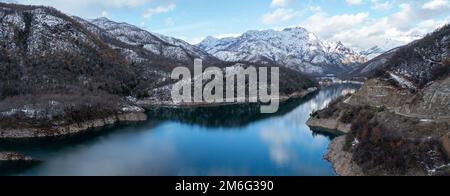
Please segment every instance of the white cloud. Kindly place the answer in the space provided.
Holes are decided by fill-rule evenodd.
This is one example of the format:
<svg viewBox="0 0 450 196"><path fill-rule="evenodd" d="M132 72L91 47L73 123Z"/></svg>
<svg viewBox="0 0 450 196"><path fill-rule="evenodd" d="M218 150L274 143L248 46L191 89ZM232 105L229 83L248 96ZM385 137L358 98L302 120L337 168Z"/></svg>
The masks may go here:
<svg viewBox="0 0 450 196"><path fill-rule="evenodd" d="M393 6L393 2L389 1L386 1L382 2L379 0L371 0L372 4L371 9L379 11L385 11L391 9Z"/></svg>
<svg viewBox="0 0 450 196"><path fill-rule="evenodd" d="M346 3L350 5L359 5L364 1L362 0L346 0Z"/></svg>
<svg viewBox="0 0 450 196"><path fill-rule="evenodd" d="M264 24L276 24L270 26L279 26L284 29L288 25L292 25L292 19L296 18L301 19L304 14L310 14L301 25L325 39L340 40L349 45L365 48L375 45L390 47L404 44L432 31L438 27L450 22L450 15L448 11L450 7L450 0L418 0L414 1L400 0L342 0L344 8L340 7L329 7L324 5L324 1L298 0L271 0L269 11L263 16L256 18L244 18L249 21L259 20ZM0 1L17 2L23 4L45 5L54 7L70 15L75 15L87 18L106 16L117 19L114 14L118 10L130 10L148 18L158 14L174 11L177 5L173 4L174 0L75 0L71 1L65 0L0 0ZM199 29L209 27L204 18L191 24L184 24L179 22L175 25L173 20L167 16L159 26L152 23L151 27L159 29L159 33L172 35L198 37L204 35L191 35ZM366 9L358 13L348 13L347 9L353 11L353 9L346 6L345 2L351 5L363 4L357 10ZM138 24L146 19L138 17L137 19L129 18L122 19L130 23ZM240 31L249 30L249 28L265 28L256 25L252 27L244 27L238 26ZM303 10L293 7L296 2L302 3ZM248 14L232 16L241 19ZM200 38L190 38L191 42L196 42ZM390 11L377 13L376 11Z"/></svg>
<svg viewBox="0 0 450 196"><path fill-rule="evenodd" d="M64 12L73 15L81 16L86 18L90 18L102 16L104 11L111 13L111 9L130 8L134 8L145 5L155 0L71 0L73 1L65 0L16 0L16 2L21 4L38 5L42 5L51 6Z"/></svg>
<svg viewBox="0 0 450 196"><path fill-rule="evenodd" d="M292 9L289 9L279 8L274 11L266 14L262 17L262 22L265 24L270 24L280 22L284 22L290 20L295 17L299 15L300 13Z"/></svg>
<svg viewBox="0 0 450 196"><path fill-rule="evenodd" d="M243 34L237 33L228 33L224 34L220 34L213 37L220 39L224 38L237 37L241 36Z"/></svg>
<svg viewBox="0 0 450 196"><path fill-rule="evenodd" d="M294 4L296 0L272 0L271 6L274 7L285 7L292 4L293 2Z"/></svg>
<svg viewBox="0 0 450 196"><path fill-rule="evenodd" d="M144 18L149 18L157 14L166 13L175 10L176 6L176 4L175 3L171 3L166 5L161 5L157 7L153 8L151 8L145 11L143 15Z"/></svg>
<svg viewBox="0 0 450 196"><path fill-rule="evenodd" d="M369 15L368 13L346 14L330 16L324 12L320 11L313 15L308 18L303 24L304 27L311 31L319 33L322 37L330 37L339 32L352 28L357 25L364 23L368 19Z"/></svg>
<svg viewBox="0 0 450 196"><path fill-rule="evenodd" d="M109 15L107 11L102 11L101 14L102 17L108 17Z"/></svg>
<svg viewBox="0 0 450 196"><path fill-rule="evenodd" d="M450 2L447 0L430 0L430 1L425 3L422 7L423 9L432 10L438 10L450 7Z"/></svg>
<svg viewBox="0 0 450 196"><path fill-rule="evenodd" d="M308 10L315 13L323 11L321 10L323 9L319 6L310 6L309 5Z"/></svg>
<svg viewBox="0 0 450 196"><path fill-rule="evenodd" d="M305 27L323 38L335 41L341 41L348 45L353 47L366 49L377 45L385 49L389 49L395 47L408 43L423 36L441 26L450 22L450 17L439 20L435 16L439 16L440 12L425 12L414 4L403 3L398 6L398 11L390 15L379 18L372 18L366 13L352 14L330 15L321 11L311 16L301 25Z"/></svg>

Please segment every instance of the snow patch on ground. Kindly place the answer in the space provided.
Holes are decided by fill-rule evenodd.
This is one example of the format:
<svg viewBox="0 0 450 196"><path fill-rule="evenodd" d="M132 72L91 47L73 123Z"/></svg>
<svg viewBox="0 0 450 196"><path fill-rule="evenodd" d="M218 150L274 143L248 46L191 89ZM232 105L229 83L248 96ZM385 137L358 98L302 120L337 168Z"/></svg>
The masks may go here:
<svg viewBox="0 0 450 196"><path fill-rule="evenodd" d="M412 82L408 80L401 76L395 74L391 72L388 72L388 73L392 79L393 79L404 88L408 88L412 90L416 90L417 88Z"/></svg>
<svg viewBox="0 0 450 196"><path fill-rule="evenodd" d="M122 106L122 111L125 112L131 112L129 113L134 112L132 113L137 112L144 112L144 109L140 107L136 106L124 106L123 108Z"/></svg>

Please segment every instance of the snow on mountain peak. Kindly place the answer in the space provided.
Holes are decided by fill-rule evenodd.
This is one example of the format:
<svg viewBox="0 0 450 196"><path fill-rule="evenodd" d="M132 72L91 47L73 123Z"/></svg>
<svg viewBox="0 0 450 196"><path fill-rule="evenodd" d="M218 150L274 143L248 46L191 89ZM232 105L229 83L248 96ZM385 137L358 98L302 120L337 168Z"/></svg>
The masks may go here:
<svg viewBox="0 0 450 196"><path fill-rule="evenodd" d="M197 45L202 49L208 52L218 58L225 61L244 61L268 63L272 63L284 66L306 73L319 75L330 74L341 74L353 69L355 65L367 61L366 57L351 49L346 47L340 42L330 42L322 40L312 33L301 27L289 28L279 31L275 30L249 31L238 37L233 37L220 39L209 37Z"/></svg>
<svg viewBox="0 0 450 196"><path fill-rule="evenodd" d="M103 17L89 21L103 30L104 30L116 39L128 45L125 49L121 46L115 46L115 48L122 48L124 52L129 53L129 59L136 59L135 56L141 56L139 59L149 59L149 56L158 56L169 60L187 64L191 64L194 58L201 58L205 61L215 61L216 59L204 51L182 40L154 33L126 23L120 23L109 20L108 18ZM150 53L152 55L141 55Z"/></svg>
<svg viewBox="0 0 450 196"><path fill-rule="evenodd" d="M374 46L370 48L365 50L360 51L360 54L367 56L368 59L372 59L384 53L385 51L385 50L378 46Z"/></svg>

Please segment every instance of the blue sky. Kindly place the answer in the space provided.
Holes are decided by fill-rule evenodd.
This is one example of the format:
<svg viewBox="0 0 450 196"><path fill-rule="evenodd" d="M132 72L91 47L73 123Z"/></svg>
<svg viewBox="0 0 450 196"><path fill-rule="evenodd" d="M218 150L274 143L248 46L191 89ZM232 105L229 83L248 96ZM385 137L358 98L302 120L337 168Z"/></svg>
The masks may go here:
<svg viewBox="0 0 450 196"><path fill-rule="evenodd" d="M378 45L387 49L416 39L444 24L450 23L450 0L294 0L74 0L0 0L4 1L12 1L24 4L40 4L52 6L69 14L89 18L94 18L104 16L116 21L127 22L151 31L183 39L191 43L196 43L209 35L218 37L235 36L249 30L278 29L296 26L302 26L315 33L321 38L336 41L341 41L352 47L367 48Z"/></svg>

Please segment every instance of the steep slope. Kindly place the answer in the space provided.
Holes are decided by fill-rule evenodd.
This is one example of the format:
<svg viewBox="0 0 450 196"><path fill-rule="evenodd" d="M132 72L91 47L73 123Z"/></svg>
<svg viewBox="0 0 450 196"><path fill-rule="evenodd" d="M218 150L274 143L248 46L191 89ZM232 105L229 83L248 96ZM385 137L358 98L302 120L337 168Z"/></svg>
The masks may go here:
<svg viewBox="0 0 450 196"><path fill-rule="evenodd" d="M3 83L2 90L6 91L11 88L15 88L15 94L40 93L57 88L64 88L74 86L101 89L113 93L126 93L132 85L134 75L122 58L115 53L111 48L81 25L67 16L52 8L38 7L30 7L17 5L1 4L0 13L1 18L0 41L0 50L2 50L2 67ZM3 96L9 95L4 92Z"/></svg>
<svg viewBox="0 0 450 196"><path fill-rule="evenodd" d="M395 48L380 55L375 57L367 62L362 64L359 68L355 69L350 75L351 76L357 76L366 77L371 76L380 71L388 66L387 62L390 60L398 49L399 48Z"/></svg>
<svg viewBox="0 0 450 196"><path fill-rule="evenodd" d="M25 128L40 128L44 127L48 129L66 127L70 125L109 117L127 113L130 104L120 97L128 95L137 84L134 72L128 65L127 61L119 55L104 42L79 23L66 15L52 8L46 7L17 5L0 3L0 72L2 76L0 80L0 130L0 137L11 136L19 132L7 131ZM46 135L46 131L39 130L27 132L33 135ZM81 126L72 127L72 130L82 130L92 125L77 124ZM65 131L49 133L51 134L65 133Z"/></svg>
<svg viewBox="0 0 450 196"><path fill-rule="evenodd" d="M361 63L367 61L366 57L346 47L341 42L331 42L323 41L313 34L302 28L290 28L280 31L273 30L259 31L251 31L244 33L241 37L218 39L209 37L202 41L198 46L222 60L232 62L239 61L243 61L265 63L271 63L284 66L304 73L315 75L321 75L332 74L341 75L356 68Z"/></svg>
<svg viewBox="0 0 450 196"><path fill-rule="evenodd" d="M218 63L219 60L200 49L187 43L187 42L174 38L161 35L155 33L151 33L147 31L126 23L118 23L105 18L100 18L89 21L93 24L109 33L114 38L119 40L128 46L113 45L114 47L123 50L131 50L136 53L131 52L127 55L127 58L133 61L144 61L150 59L153 61L157 62L157 60L163 61L167 61L181 65L192 64L194 59L199 58L203 60L207 64Z"/></svg>
<svg viewBox="0 0 450 196"><path fill-rule="evenodd" d="M224 62L209 54L197 47L189 44L181 40L149 32L132 25L125 23L118 23L105 18L101 18L89 21L78 18L75 18L101 37L113 48L130 61L140 79L139 85L134 90L134 95L148 101L141 101L141 103L149 103L149 99L152 104L170 103L170 93L173 83L169 77L172 69L179 65L193 69L193 59L202 59L204 67L215 66L224 69L227 67L247 67L251 65L256 67L263 66L270 66L271 64L248 63L232 62ZM282 68L280 75L282 87L281 90L282 95L289 95L306 90L310 87L316 86L315 82L308 77L301 74L293 70Z"/></svg>
<svg viewBox="0 0 450 196"><path fill-rule="evenodd" d="M374 47L364 50L360 51L359 53L362 55L367 57L367 59L371 60L376 57L386 52L386 51L378 46L374 46Z"/></svg>
<svg viewBox="0 0 450 196"><path fill-rule="evenodd" d="M447 67L444 63L450 56L450 25L446 25L433 33L420 40L414 42L396 51L394 55L387 63L389 65L388 70L389 71L407 78L407 79L411 80L420 87L428 83L437 79L436 71L440 70L443 67Z"/></svg>
<svg viewBox="0 0 450 196"><path fill-rule="evenodd" d="M378 57L374 61L381 61L375 68L377 73L371 77L359 91L352 95L340 99L330 105L327 109L314 113L310 121L310 125L322 127L321 123L330 121L346 124L350 129L346 131L346 139L338 141L346 142L344 149L330 148L330 154L340 154L341 150L352 154L352 162L360 166L366 175L436 175L449 170L450 146L449 136L450 132L450 57L449 48L450 26L445 26L422 39ZM333 163L343 162L342 158L331 157Z"/></svg>
<svg viewBox="0 0 450 196"><path fill-rule="evenodd" d="M443 62L450 57L450 26L446 25L421 39L411 43L405 46L394 49L377 57L363 65L361 69L353 74L359 75L372 75L381 70L387 70L396 75L403 77L417 85L422 86L435 79L435 76L443 66Z"/></svg>
<svg viewBox="0 0 450 196"><path fill-rule="evenodd" d="M133 95L139 97L148 97L150 91L161 86L165 86L170 84L170 74L173 69L178 66L184 66L192 69L194 59L198 58L203 60L204 66L217 66L222 67L225 63L207 53L195 46L193 46L181 40L149 32L132 25L125 23L120 23L112 21L106 18L100 18L89 21L78 17L73 18L78 21L88 28L92 32L97 35L122 56L130 62L137 75L139 82L138 86L133 91Z"/></svg>
<svg viewBox="0 0 450 196"><path fill-rule="evenodd" d="M235 67L262 66L258 64L223 62L200 49L181 40L151 33L128 24L114 22L103 18L89 21L76 17L70 17L50 7L17 5L0 3L0 79L0 138L41 137L63 135L123 122L146 120L143 106L152 107L147 104L138 104L150 100L152 104L174 106L170 94L175 81L169 78L174 67L181 66L193 69L193 59L198 58L203 59L204 67L215 66L220 68ZM293 70L282 68L280 73L281 95L295 97L308 93L318 85L315 81Z"/></svg>

